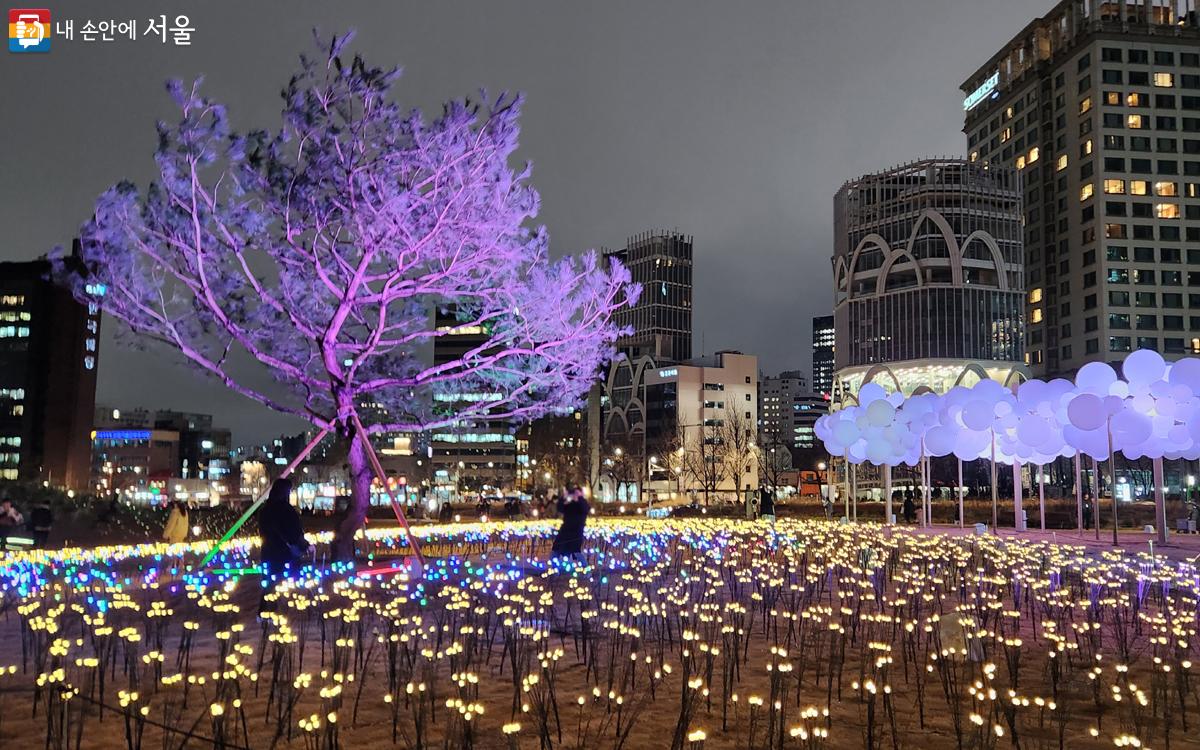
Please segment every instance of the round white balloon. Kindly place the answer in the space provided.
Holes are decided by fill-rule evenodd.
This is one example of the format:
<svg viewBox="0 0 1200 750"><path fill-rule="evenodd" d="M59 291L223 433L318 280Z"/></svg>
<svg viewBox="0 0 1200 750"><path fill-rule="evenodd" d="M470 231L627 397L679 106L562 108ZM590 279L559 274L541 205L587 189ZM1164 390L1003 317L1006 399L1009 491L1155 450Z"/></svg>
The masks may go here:
<svg viewBox="0 0 1200 750"><path fill-rule="evenodd" d="M1076 375L1075 381L1078 388L1083 391L1096 394L1107 394L1111 384L1117 380L1117 376L1115 370L1105 362L1090 362L1082 366Z"/></svg>
<svg viewBox="0 0 1200 750"><path fill-rule="evenodd" d="M1126 356L1122 366L1122 371L1126 381L1132 384L1149 384L1162 378L1165 372L1165 362L1162 356L1156 351L1149 349L1139 349Z"/></svg>
<svg viewBox="0 0 1200 750"><path fill-rule="evenodd" d="M1086 431L1094 430L1104 425L1107 417L1102 399L1091 393L1084 393L1075 397L1068 405L1067 412L1070 423L1079 430Z"/></svg>

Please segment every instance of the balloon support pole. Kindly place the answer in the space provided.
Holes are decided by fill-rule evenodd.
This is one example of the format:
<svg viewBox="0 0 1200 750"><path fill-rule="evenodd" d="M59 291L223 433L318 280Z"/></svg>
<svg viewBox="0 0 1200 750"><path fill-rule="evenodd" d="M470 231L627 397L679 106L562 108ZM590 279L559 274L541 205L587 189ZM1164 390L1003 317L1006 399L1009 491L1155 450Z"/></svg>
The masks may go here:
<svg viewBox="0 0 1200 750"><path fill-rule="evenodd" d="M1040 530L1044 532L1046 529L1045 490L1045 469L1044 465L1038 465L1038 485L1039 501L1040 523Z"/></svg>
<svg viewBox="0 0 1200 750"><path fill-rule="evenodd" d="M882 466L885 503L885 525L889 526L893 524L892 480L891 466L888 463Z"/></svg>
<svg viewBox="0 0 1200 750"><path fill-rule="evenodd" d="M1167 541L1167 525L1165 499L1165 488L1163 464L1163 459L1159 457L1153 459L1153 471L1155 515L1156 539L1160 545L1165 545ZM1150 548L1153 550L1153 541Z"/></svg>
<svg viewBox="0 0 1200 750"><path fill-rule="evenodd" d="M1081 453L1077 451L1075 455L1074 466L1074 482L1075 496L1077 508L1077 523L1079 536L1082 540L1084 534L1081 471Z"/></svg>
<svg viewBox="0 0 1200 750"><path fill-rule="evenodd" d="M1012 463L1013 483L1014 529L1021 532L1026 531L1026 525L1023 510L1023 489L1022 466L1019 462Z"/></svg>
<svg viewBox="0 0 1200 750"><path fill-rule="evenodd" d="M957 481L956 492L958 496L958 507L959 525L960 529L965 527L964 501L965 487L963 486L962 459L957 457Z"/></svg>

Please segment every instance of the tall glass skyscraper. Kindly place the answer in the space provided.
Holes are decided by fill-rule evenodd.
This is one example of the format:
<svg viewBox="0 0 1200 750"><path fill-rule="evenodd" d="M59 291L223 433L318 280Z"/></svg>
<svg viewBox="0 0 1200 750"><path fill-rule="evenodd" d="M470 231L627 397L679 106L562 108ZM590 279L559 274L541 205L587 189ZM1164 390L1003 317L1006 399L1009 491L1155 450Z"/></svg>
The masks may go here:
<svg viewBox="0 0 1200 750"><path fill-rule="evenodd" d="M831 396L835 366L835 334L834 317L830 315L813 317L812 322L812 390L827 399Z"/></svg>
<svg viewBox="0 0 1200 750"><path fill-rule="evenodd" d="M606 257L618 260L630 270L633 281L642 285L642 295L634 306L617 311L615 321L618 325L633 327L633 334L618 342L618 347L633 359L646 355L654 357L657 363L682 362L692 358L692 237L679 232L651 231L630 238L624 249L606 252Z"/></svg>
<svg viewBox="0 0 1200 750"><path fill-rule="evenodd" d="M604 251L607 258L619 261L629 269L633 281L642 285L642 293L635 305L615 312L614 323L632 328L632 333L617 340L618 355L610 364L603 386L604 415L602 432L605 439L620 439L634 443L642 442L647 429L647 406L644 402L646 374L661 366L686 362L692 358L692 270L693 238L677 231L654 230L630 237L623 249Z"/></svg>

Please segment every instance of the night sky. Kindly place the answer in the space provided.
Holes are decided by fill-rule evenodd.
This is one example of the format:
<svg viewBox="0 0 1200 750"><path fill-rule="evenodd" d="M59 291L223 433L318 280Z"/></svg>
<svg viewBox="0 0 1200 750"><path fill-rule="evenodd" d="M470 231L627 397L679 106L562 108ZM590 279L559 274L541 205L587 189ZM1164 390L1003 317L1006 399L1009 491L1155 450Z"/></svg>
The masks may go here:
<svg viewBox="0 0 1200 750"><path fill-rule="evenodd" d="M766 372L809 367L810 317L828 312L831 304L832 196L846 179L924 156L964 154L960 83L1032 19L1050 10L1053 0L1007 0L1003 2L842 0L511 2L500 0L397 2L106 1L50 4L54 20L74 19L76 40L54 39L49 55L5 55L0 65L0 224L4 229L0 260L29 260L72 238L100 192L123 177L144 185L154 175L155 119L175 117L162 85L166 78L205 76L205 93L229 107L236 128L277 128L280 92L301 53L311 51L311 30L359 32L353 48L375 64L405 67L397 93L404 103L436 113L447 98L505 89L526 92L520 156L531 160L554 253L620 246L629 235L648 229L679 229L695 236L695 350L734 348L757 355ZM196 375L164 349L137 352L112 341L116 324L107 318L97 401L110 405L209 411L242 442L259 440L299 426ZM196 28L190 48L141 37L146 18L187 14ZM138 40L85 43L78 37L83 21L137 19Z"/></svg>

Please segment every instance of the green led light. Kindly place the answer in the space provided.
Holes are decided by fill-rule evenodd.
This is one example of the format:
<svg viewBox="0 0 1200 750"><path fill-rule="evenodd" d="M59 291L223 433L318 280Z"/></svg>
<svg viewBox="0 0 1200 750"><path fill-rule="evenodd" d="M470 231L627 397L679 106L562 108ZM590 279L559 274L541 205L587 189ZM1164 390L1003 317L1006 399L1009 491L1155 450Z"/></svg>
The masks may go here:
<svg viewBox="0 0 1200 750"><path fill-rule="evenodd" d="M252 567L234 568L218 569L214 569L212 573L219 575L249 575L258 574L262 571L256 566Z"/></svg>
<svg viewBox="0 0 1200 750"><path fill-rule="evenodd" d="M221 549L238 531L266 500L266 495L250 506L225 534L210 550L205 556L201 562L199 567L204 568Z"/></svg>

